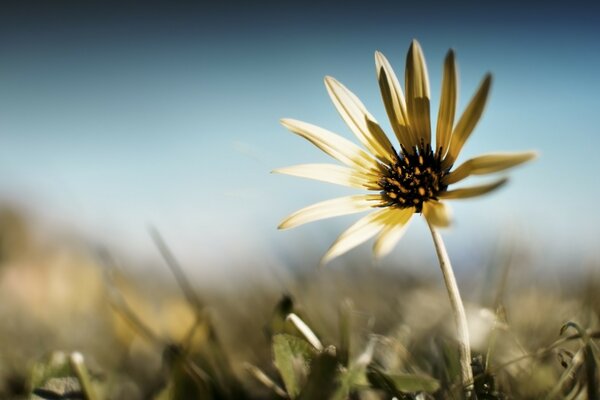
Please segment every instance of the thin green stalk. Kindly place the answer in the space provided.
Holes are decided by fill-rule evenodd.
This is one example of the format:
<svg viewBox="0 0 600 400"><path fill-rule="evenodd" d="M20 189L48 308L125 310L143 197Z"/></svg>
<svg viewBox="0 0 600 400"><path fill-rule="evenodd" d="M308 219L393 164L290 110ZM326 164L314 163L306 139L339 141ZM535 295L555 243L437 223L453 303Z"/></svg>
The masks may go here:
<svg viewBox="0 0 600 400"><path fill-rule="evenodd" d="M466 315L464 307L448 254L441 236L437 230L432 224L428 222L446 287L448 292L451 307L457 331L461 372L461 378L464 390L467 398L471 398L473 394L473 375L471 367L471 359L470 342Z"/></svg>
<svg viewBox="0 0 600 400"><path fill-rule="evenodd" d="M94 391L92 386L91 381L90 375L84 362L84 359L82 354L78 352L75 352L70 355L70 360L71 366L75 372L80 384L82 392L86 400L96 400L97 398Z"/></svg>

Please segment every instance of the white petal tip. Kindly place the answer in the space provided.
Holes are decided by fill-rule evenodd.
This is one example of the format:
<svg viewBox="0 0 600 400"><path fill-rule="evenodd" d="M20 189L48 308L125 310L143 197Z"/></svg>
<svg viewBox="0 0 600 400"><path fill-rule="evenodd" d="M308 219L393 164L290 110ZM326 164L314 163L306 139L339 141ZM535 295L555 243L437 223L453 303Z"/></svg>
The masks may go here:
<svg viewBox="0 0 600 400"><path fill-rule="evenodd" d="M319 263L319 268L323 268L324 267L328 264L335 258L338 256L339 256L339 254L335 254L330 251L329 251L325 253L325 254L321 259Z"/></svg>
<svg viewBox="0 0 600 400"><path fill-rule="evenodd" d="M387 62L387 60L383 53L379 51L375 51L375 60L377 76L379 77L384 66Z"/></svg>
<svg viewBox="0 0 600 400"><path fill-rule="evenodd" d="M372 256L373 265L380 262L389 252L390 251L384 251L380 249L375 249L374 247L373 251Z"/></svg>
<svg viewBox="0 0 600 400"><path fill-rule="evenodd" d="M334 77L327 75L329 76L325 76L324 81L327 86L333 85L337 83L337 81Z"/></svg>
<svg viewBox="0 0 600 400"><path fill-rule="evenodd" d="M84 363L84 359L83 355L79 352L73 352L70 357L72 362L76 364L82 364Z"/></svg>

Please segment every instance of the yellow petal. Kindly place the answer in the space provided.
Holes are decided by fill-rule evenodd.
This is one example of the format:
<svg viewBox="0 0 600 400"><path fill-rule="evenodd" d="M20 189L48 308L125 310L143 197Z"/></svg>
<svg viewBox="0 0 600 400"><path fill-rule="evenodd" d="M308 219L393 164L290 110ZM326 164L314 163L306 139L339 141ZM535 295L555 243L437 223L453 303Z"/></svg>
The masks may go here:
<svg viewBox="0 0 600 400"><path fill-rule="evenodd" d="M317 180L325 182L363 189L379 190L378 176L368 174L346 167L330 164L303 164L294 166L277 169L272 172Z"/></svg>
<svg viewBox="0 0 600 400"><path fill-rule="evenodd" d="M412 154L416 142L412 136L404 97L400 84L391 66L386 58L381 52L377 51L375 54L376 67L378 80L382 97L390 122L399 142Z"/></svg>
<svg viewBox="0 0 600 400"><path fill-rule="evenodd" d="M450 207L444 203L437 201L426 201L423 206L423 214L429 223L435 226L440 227L448 227L451 223L451 215L452 215Z"/></svg>
<svg viewBox="0 0 600 400"><path fill-rule="evenodd" d="M373 250L375 258L381 258L388 254L402 237L407 229L412 216L416 210L411 206L410 208L400 209L396 210L395 215L391 218L389 222L380 233L376 239L373 246Z"/></svg>
<svg viewBox="0 0 600 400"><path fill-rule="evenodd" d="M483 175L498 172L516 166L537 157L537 152L528 151L530 152L508 153L498 153L479 156L466 161L445 177L443 181L446 184L452 184L472 175Z"/></svg>
<svg viewBox="0 0 600 400"><path fill-rule="evenodd" d="M360 219L340 235L323 257L321 263L323 265L340 255L359 245L374 236L382 230L388 220L394 216L395 209L387 207L371 213Z"/></svg>
<svg viewBox="0 0 600 400"><path fill-rule="evenodd" d="M458 189L442 192L438 197L445 199L458 199L474 197L486 194L504 185L508 180L507 178L503 178L489 184Z"/></svg>
<svg viewBox="0 0 600 400"><path fill-rule="evenodd" d="M447 152L452 133L457 100L457 72L454 53L451 49L445 58L443 79L436 133L436 154L443 158Z"/></svg>
<svg viewBox="0 0 600 400"><path fill-rule="evenodd" d="M332 77L326 77L325 80L326 87L334 105L346 123L361 142L371 153L384 162L388 163L394 160L393 152L391 143L387 137L379 127L374 117L367 111L365 107L359 99L343 85ZM372 130L372 126L376 126L380 129ZM367 122L371 122L371 126Z"/></svg>
<svg viewBox="0 0 600 400"><path fill-rule="evenodd" d="M448 152L442 164L444 168L450 167L455 161L464 144L472 132L480 118L484 109L488 96L492 78L490 74L487 74L478 89L476 93L465 110L453 131L449 146Z"/></svg>
<svg viewBox="0 0 600 400"><path fill-rule="evenodd" d="M311 205L295 212L284 219L278 227L280 229L285 229L292 228L310 222L323 219L360 212L379 205L382 201L380 194L368 194L366 195L358 195L342 197L321 202Z"/></svg>
<svg viewBox="0 0 600 400"><path fill-rule="evenodd" d="M417 41L413 39L407 56L405 81L406 91L407 110L410 121L411 129L418 145L423 141L426 146L431 144L429 85L427 69L421 47Z"/></svg>
<svg viewBox="0 0 600 400"><path fill-rule="evenodd" d="M348 140L334 133L314 125L301 121L290 119L282 119L281 122L286 128L311 142L316 146L334 158L347 165L366 170L379 170L379 164L374 158L355 144Z"/></svg>

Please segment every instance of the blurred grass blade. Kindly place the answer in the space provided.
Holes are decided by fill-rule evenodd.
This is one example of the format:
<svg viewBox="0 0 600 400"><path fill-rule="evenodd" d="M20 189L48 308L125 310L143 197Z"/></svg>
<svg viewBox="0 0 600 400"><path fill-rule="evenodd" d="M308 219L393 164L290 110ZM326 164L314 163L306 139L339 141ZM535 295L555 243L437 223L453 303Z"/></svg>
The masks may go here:
<svg viewBox="0 0 600 400"><path fill-rule="evenodd" d="M257 367L249 363L244 363L245 368L256 380L279 396L283 398L288 398L288 397L285 391L267 375L263 371Z"/></svg>
<svg viewBox="0 0 600 400"><path fill-rule="evenodd" d="M353 304L348 298L340 305L339 316L339 326L340 344L337 352L341 365L347 367L349 362L350 354L352 320L351 320L353 309Z"/></svg>
<svg viewBox="0 0 600 400"><path fill-rule="evenodd" d="M346 400L350 395L353 390L362 387L368 387L369 385L366 375L367 366L371 363L377 341L376 337L371 337L366 349L347 370L342 370L342 373L339 379L340 383L335 393L330 400Z"/></svg>
<svg viewBox="0 0 600 400"><path fill-rule="evenodd" d="M114 264L110 264L105 275L105 279L107 283L108 295L108 300L114 311L123 317L126 322L130 324L134 331L152 343L160 347L164 347L167 345L166 341L162 340L154 331L141 320L131 308L114 282Z"/></svg>
<svg viewBox="0 0 600 400"><path fill-rule="evenodd" d="M598 381L598 377L597 354L596 356L597 348L595 344L594 344L586 330L573 321L569 321L561 327L560 334L564 334L567 329L572 328L576 330L580 335L584 345L583 350L583 361L585 366L585 370L587 391L587 400L597 400L600 398Z"/></svg>
<svg viewBox="0 0 600 400"><path fill-rule="evenodd" d="M173 274L179 286L188 302L195 308L196 312L200 312L203 308L203 306L198 295L192 287L189 280L185 274L181 265L177 260L164 240L157 229L153 227L149 227L149 232L154 242L162 256L165 262Z"/></svg>
<svg viewBox="0 0 600 400"><path fill-rule="evenodd" d="M454 383L460 381L460 367L458 351L456 347L451 345L445 340L440 340L439 346L441 346L443 358L443 366L445 375L448 383Z"/></svg>

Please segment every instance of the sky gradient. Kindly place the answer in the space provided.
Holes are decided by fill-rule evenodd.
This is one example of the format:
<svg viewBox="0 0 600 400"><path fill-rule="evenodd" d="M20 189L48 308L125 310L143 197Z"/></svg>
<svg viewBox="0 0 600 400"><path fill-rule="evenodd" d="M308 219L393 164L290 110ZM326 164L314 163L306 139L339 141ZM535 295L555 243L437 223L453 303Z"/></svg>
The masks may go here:
<svg viewBox="0 0 600 400"><path fill-rule="evenodd" d="M28 211L50 226L62 226L120 251L156 256L146 232L148 223L157 226L184 260L225 267L242 260L284 259L313 266L338 233L356 217L313 223L288 232L277 232L275 226L284 215L310 203L354 191L321 183L270 174L272 169L293 164L328 161L316 148L285 130L278 122L283 116L300 119L351 137L327 96L322 77L332 75L356 93L386 131L391 133L375 80L374 51L381 50L389 59L399 77L403 77L406 51L413 37L421 42L427 61L431 83L432 121L436 121L443 58L450 47L456 50L460 79L458 112L462 111L486 72L492 72L494 80L489 104L458 162L483 152L538 150L541 158L510 173L511 183L491 197L452 203L457 224L446 234L451 254L476 264L483 249L490 249L508 232L530 242L541 259L599 257L600 217L597 209L600 136L598 118L600 107L600 12L582 4L545 3L543 8L503 2L496 5L476 3L416 2L407 7L396 2L293 3L283 2L202 4L194 2L145 2L143 7L132 2L57 2L15 2L0 13L0 198ZM424 226L420 220L388 259L424 258L422 254L407 254L416 245L433 258ZM369 245L357 251L368 260ZM315 254L302 259L308 246Z"/></svg>

